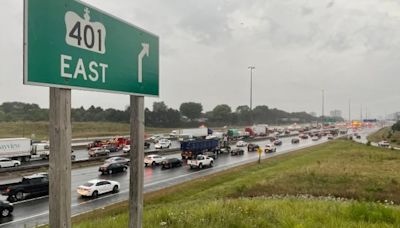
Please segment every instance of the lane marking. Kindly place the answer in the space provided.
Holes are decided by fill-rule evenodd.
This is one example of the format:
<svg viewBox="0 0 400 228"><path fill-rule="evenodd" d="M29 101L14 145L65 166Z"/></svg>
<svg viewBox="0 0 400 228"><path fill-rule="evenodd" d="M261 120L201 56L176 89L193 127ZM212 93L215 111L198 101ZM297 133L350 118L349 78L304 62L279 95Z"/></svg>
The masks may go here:
<svg viewBox="0 0 400 228"><path fill-rule="evenodd" d="M192 172L194 173L189 173L174 177L154 182L148 184L144 184L144 187L149 187L155 185L172 180L181 178L193 175L200 174L207 172L212 172L209 174L213 174L226 169L227 168L232 168L238 165L243 164L250 163L258 160L258 157L251 157L251 158L237 162L232 163L219 166L216 166L212 169L205 169ZM328 140L320 140L322 141L312 142L307 145L297 146L293 148L284 149L273 154L269 154L261 160L263 160L277 156L295 151L329 142ZM121 194L129 192L129 189L125 189L118 192L119 193L106 195L102 197L71 205L71 209L72 208L82 205L87 204L112 197L118 196ZM48 210L41 213L14 220L6 223L0 224L0 227L11 224L20 222L37 217L46 215L50 212ZM95 210L102 207L106 206L108 205L104 205L94 209L76 214L73 215L73 216ZM21 203L27 202L29 201L21 201ZM186 182L191 180L187 180L180 183ZM32 198L30 201L37 200ZM119 201L120 202L127 200L125 199ZM205 176L200 176L197 178L204 177Z"/></svg>

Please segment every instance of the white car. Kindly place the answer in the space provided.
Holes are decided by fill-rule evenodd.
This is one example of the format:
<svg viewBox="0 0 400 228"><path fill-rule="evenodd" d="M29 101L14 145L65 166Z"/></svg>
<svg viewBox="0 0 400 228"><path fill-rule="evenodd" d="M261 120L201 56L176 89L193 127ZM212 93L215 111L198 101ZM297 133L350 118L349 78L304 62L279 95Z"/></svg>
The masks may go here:
<svg viewBox="0 0 400 228"><path fill-rule="evenodd" d="M8 158L0 158L0 168L9 167L16 167L21 165L21 162L17 160L12 160Z"/></svg>
<svg viewBox="0 0 400 228"><path fill-rule="evenodd" d="M390 145L388 141L380 141L379 143L378 141L378 146L383 147L389 147Z"/></svg>
<svg viewBox="0 0 400 228"><path fill-rule="evenodd" d="M163 139L159 140L159 142L155 144L155 149L160 149L169 148L171 145L171 141L166 139Z"/></svg>
<svg viewBox="0 0 400 228"><path fill-rule="evenodd" d="M162 135L154 135L146 139L146 141L155 142L159 141L162 137Z"/></svg>
<svg viewBox="0 0 400 228"><path fill-rule="evenodd" d="M317 136L313 136L312 139L312 141L318 141L319 139L319 137Z"/></svg>
<svg viewBox="0 0 400 228"><path fill-rule="evenodd" d="M119 191L120 187L120 183L115 181L106 180L100 179L93 179L95 180L91 180L84 184L80 185L77 189L77 193L82 196L91 197L95 198L99 195L111 192L113 193L117 193Z"/></svg>
<svg viewBox="0 0 400 228"><path fill-rule="evenodd" d="M123 150L123 153L129 153L131 148L130 145L125 145L122 150Z"/></svg>
<svg viewBox="0 0 400 228"><path fill-rule="evenodd" d="M276 147L274 145L270 144L266 144L265 149L264 147L264 152L267 153L277 152L276 151Z"/></svg>
<svg viewBox="0 0 400 228"><path fill-rule="evenodd" d="M165 160L166 160L166 158L162 156L158 155L149 155L144 158L144 160L145 166L152 165L152 166L160 164Z"/></svg>
<svg viewBox="0 0 400 228"><path fill-rule="evenodd" d="M247 146L247 143L244 141L238 141L236 144L237 147L243 147Z"/></svg>

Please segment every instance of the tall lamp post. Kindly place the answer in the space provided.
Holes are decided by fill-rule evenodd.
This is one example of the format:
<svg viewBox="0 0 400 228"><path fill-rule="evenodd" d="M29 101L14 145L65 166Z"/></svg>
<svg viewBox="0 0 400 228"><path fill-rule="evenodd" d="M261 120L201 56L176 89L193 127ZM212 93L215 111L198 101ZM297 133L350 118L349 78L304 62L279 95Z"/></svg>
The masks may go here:
<svg viewBox="0 0 400 228"><path fill-rule="evenodd" d="M253 93L252 89L253 91L252 86L252 73L255 68L255 66L249 66L248 69L250 69L250 109L252 112L252 97Z"/></svg>
<svg viewBox="0 0 400 228"><path fill-rule="evenodd" d="M322 127L324 126L324 113L325 99L325 92L323 88L322 91L322 113L321 117Z"/></svg>

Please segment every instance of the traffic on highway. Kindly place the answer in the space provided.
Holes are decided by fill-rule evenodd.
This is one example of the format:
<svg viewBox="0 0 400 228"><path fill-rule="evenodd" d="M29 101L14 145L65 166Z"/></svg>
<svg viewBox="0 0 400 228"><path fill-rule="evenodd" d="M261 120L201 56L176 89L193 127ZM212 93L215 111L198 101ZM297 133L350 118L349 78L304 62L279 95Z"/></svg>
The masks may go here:
<svg viewBox="0 0 400 228"><path fill-rule="evenodd" d="M151 153L144 158L144 191L148 192L160 189L237 166L258 160L260 152L262 158L266 159L281 154L292 152L299 149L321 144L338 137L361 136L353 138L356 140L365 141L365 137L376 129L372 128L358 129L356 133L351 130L342 131L337 128L329 128L325 130L321 129L295 130L289 131L285 138L285 131L276 129L261 137L243 137L250 134L241 135L237 134L228 136L229 130L223 138L209 137L200 138L183 141L171 140L174 150L167 154ZM128 199L130 159L120 156L125 154L121 151L111 153L103 156L117 155L107 159L104 164L82 168L72 170L71 198L73 215L85 212ZM46 224L48 220L48 174L41 172L19 178L0 178L3 208L0 227L33 227L39 224ZM88 153L88 150L80 150L81 154ZM191 148L189 157L187 149ZM170 139L159 138L163 141Z"/></svg>

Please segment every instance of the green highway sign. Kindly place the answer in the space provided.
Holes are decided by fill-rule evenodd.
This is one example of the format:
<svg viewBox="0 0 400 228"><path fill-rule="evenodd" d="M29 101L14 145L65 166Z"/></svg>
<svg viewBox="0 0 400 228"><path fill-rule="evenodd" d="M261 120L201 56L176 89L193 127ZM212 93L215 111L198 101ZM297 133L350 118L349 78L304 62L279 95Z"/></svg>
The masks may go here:
<svg viewBox="0 0 400 228"><path fill-rule="evenodd" d="M24 0L24 84L63 88L90 90L149 96L159 96L159 38L155 35L101 11L77 0Z"/></svg>

